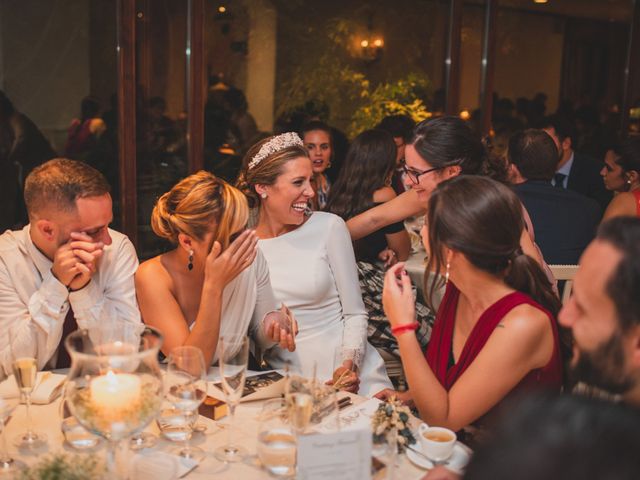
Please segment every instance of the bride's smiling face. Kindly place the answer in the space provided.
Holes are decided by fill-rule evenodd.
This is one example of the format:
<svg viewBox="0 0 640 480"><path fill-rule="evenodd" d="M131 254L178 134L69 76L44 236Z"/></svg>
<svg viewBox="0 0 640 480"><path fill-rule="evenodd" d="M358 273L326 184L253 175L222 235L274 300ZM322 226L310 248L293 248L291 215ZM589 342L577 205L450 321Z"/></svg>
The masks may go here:
<svg viewBox="0 0 640 480"><path fill-rule="evenodd" d="M308 157L298 157L286 163L281 174L277 178L274 184L264 188L268 198L262 199L262 208L265 208L271 217L283 225L299 225L303 223L309 200L315 195L310 182L313 173L311 161Z"/></svg>

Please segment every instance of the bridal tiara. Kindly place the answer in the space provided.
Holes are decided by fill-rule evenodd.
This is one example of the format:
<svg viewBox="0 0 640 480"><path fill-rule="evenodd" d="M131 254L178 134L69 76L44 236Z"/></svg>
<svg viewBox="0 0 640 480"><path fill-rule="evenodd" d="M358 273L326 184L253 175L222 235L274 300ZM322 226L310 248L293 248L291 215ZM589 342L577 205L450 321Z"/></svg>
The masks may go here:
<svg viewBox="0 0 640 480"><path fill-rule="evenodd" d="M260 162L270 155L289 147L296 146L302 146L303 142L297 134L293 132L288 132L281 134L274 137L264 144L263 144L258 152L249 163L247 168L250 170L257 166Z"/></svg>

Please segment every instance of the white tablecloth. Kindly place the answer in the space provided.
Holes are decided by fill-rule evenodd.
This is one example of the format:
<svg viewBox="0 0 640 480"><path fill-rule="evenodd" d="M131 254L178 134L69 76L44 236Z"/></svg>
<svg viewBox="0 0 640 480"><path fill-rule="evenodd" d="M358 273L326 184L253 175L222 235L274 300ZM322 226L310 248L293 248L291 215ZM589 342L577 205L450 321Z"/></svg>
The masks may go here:
<svg viewBox="0 0 640 480"><path fill-rule="evenodd" d="M266 479L273 478L261 469L256 454L258 418L262 404L261 401L240 404L236 411L236 419L234 427L234 438L252 454L244 463L226 464L216 460L212 453L215 448L226 444L228 417L217 422L201 416L199 422L207 425L207 431L203 433L195 433L191 441L193 445L201 447L208 455L204 462L184 477L190 480L211 478L237 480ZM26 426L25 409L23 405L17 407L12 418L7 425L6 430L10 454L28 464L36 463L44 454L56 452L79 453L65 443L60 428L60 398L49 405L32 405L32 415L35 429L45 433L48 438L48 445L42 450L31 453L19 452L12 444L13 438L24 431ZM405 480L420 479L426 472L415 466L403 455L399 455L395 478ZM155 450L168 451L179 444L160 438ZM159 436L157 427L154 421L146 430ZM121 459L133 454L129 449L120 448ZM98 455L104 455L106 450L104 443L96 450ZM363 402L364 398L354 396L354 403Z"/></svg>

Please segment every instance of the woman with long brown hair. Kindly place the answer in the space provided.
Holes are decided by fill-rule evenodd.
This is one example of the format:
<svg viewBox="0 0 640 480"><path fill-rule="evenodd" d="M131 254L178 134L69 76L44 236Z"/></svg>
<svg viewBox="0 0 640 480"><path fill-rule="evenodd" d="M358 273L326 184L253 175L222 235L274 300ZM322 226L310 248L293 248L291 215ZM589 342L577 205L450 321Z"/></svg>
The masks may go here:
<svg viewBox="0 0 640 480"><path fill-rule="evenodd" d="M414 401L423 420L430 424L458 430L480 420L510 396L525 390L547 388L559 390L562 382L562 365L556 316L561 305L538 263L521 251L520 240L524 225L521 202L509 188L488 178L479 176L461 176L439 184L431 195L422 237L430 257L427 271L439 272L446 285L446 292L438 310L430 342L425 355L413 333L416 327L410 281L401 263L391 268L385 277L384 307L397 339L410 391L398 394L404 401ZM429 290L432 295L439 279L434 279ZM389 396L392 392L386 391L380 396Z"/></svg>

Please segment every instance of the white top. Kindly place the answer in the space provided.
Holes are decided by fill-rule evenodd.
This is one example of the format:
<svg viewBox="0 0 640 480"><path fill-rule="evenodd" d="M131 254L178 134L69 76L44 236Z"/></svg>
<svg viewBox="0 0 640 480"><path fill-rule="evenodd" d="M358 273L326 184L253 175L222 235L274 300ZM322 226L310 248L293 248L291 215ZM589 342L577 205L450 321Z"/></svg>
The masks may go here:
<svg viewBox="0 0 640 480"><path fill-rule="evenodd" d="M268 265L259 250L254 261L224 288L222 299L221 316L219 337L243 335L249 334L263 351L274 346L275 342L266 337L263 326L264 317L277 308L277 302L270 284ZM211 363L216 363L218 359L217 349ZM194 328L195 322L190 325L190 329Z"/></svg>
<svg viewBox="0 0 640 480"><path fill-rule="evenodd" d="M0 237L0 378L11 373L10 328L15 355L33 356L37 359L39 371L51 360L55 361L55 354L61 339L64 320L71 304L78 327L89 329L100 322L140 323L140 314L137 306L133 276L138 266L138 262L134 246L124 234L108 229L113 243L105 247L96 272L85 287L75 292L68 292L67 288L50 273L53 263L34 246L29 234L29 224L21 230L4 232Z"/></svg>
<svg viewBox="0 0 640 480"><path fill-rule="evenodd" d="M354 358L360 367L360 394L370 396L384 388L391 387L382 358L367 341L367 314L362 300L354 254L350 237L344 221L338 216L323 212L314 212L306 222L295 230L274 238L261 240L258 244L268 263L271 281L276 298L284 303L293 311L299 326L299 333L296 339L296 350L292 353L277 347L264 355L274 368L283 368L288 362L292 370L309 377L313 375L314 365L317 370L317 377L323 381L331 378L335 367L335 353L338 349L355 352Z"/></svg>

